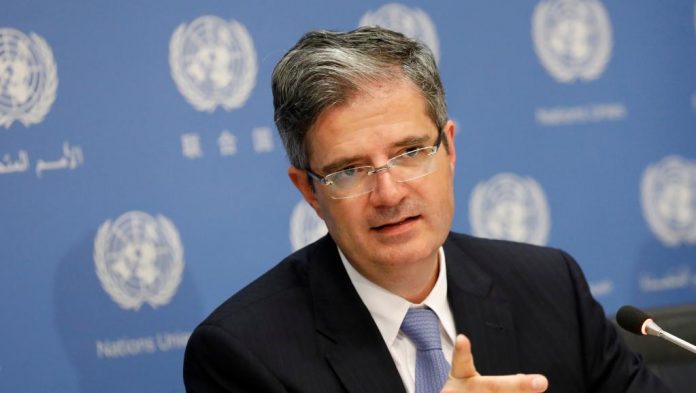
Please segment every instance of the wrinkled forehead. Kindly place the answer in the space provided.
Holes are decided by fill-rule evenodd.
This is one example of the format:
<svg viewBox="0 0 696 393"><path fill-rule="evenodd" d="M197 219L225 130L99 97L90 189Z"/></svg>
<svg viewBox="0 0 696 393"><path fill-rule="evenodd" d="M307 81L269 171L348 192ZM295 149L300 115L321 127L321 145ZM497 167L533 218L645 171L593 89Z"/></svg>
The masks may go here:
<svg viewBox="0 0 696 393"><path fill-rule="evenodd" d="M310 162L324 161L322 155L335 151L341 152L366 146L389 145L400 139L415 137L415 133L432 133L433 139L436 135L437 125L428 113L426 101L421 92L413 83L405 79L376 81L364 84L345 101L326 108L318 115L314 123L307 133L305 139L308 157Z"/></svg>

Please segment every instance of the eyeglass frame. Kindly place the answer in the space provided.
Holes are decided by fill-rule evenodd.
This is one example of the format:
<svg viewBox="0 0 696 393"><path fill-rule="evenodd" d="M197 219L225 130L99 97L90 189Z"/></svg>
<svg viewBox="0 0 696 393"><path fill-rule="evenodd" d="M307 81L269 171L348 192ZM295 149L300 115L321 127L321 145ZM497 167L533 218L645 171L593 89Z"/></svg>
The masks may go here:
<svg viewBox="0 0 696 393"><path fill-rule="evenodd" d="M435 156L439 151L444 139L444 130L440 130L435 144L404 152L388 159L384 165L376 167L371 165L365 165L354 168L350 168L341 170L328 174L323 177L315 173L309 168L304 169L308 176L309 180L316 180L321 184L328 187L335 184L330 180L326 178L350 169L363 168L370 168L372 169L367 171L367 175L379 174L380 173L389 170L396 165L390 165L391 162L408 154L426 149L435 149L429 156ZM336 197L329 195L333 199L348 199L367 194L373 191L375 189L373 188L369 190L361 192L357 194L344 197ZM406 182L427 176L434 171L430 172L417 177L399 182Z"/></svg>

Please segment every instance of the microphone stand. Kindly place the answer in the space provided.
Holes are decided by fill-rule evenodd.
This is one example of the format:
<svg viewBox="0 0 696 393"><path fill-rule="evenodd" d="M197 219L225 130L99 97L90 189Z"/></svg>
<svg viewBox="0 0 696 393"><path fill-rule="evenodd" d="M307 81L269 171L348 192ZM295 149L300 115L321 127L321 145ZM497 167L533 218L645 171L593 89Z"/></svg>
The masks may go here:
<svg viewBox="0 0 696 393"><path fill-rule="evenodd" d="M696 346L664 330L651 319L645 321L644 330L646 334L662 338L666 340L691 352L696 354Z"/></svg>

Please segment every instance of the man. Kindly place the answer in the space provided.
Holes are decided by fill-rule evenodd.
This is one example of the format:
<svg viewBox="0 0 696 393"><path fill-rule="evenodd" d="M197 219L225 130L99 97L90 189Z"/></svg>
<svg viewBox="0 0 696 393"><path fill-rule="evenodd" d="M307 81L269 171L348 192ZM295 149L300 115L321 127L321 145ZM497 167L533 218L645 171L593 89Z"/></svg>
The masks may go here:
<svg viewBox="0 0 696 393"><path fill-rule="evenodd" d="M361 28L349 33L313 32L306 35L280 60L273 73L275 120L290 160L289 178L328 226L329 235L293 254L221 305L193 332L185 354L184 377L188 392L365 392L608 392L663 392L667 390L624 345L591 295L580 269L570 256L558 250L508 242L478 239L450 232L454 208L455 125L448 120L442 85L431 52L421 44L382 28Z"/></svg>

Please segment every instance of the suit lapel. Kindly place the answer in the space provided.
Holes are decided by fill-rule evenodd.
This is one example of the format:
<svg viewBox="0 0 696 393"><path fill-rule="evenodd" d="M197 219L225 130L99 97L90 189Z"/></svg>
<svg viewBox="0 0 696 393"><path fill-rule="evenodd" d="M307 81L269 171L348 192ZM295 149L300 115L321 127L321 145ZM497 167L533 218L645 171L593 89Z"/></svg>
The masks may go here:
<svg viewBox="0 0 696 393"><path fill-rule="evenodd" d="M349 393L405 392L404 386L388 350L378 329L365 305L361 301L341 263L335 244L327 235L318 242L316 250L309 258L309 283L315 310L316 326L319 336L320 345L325 352L327 360Z"/></svg>
<svg viewBox="0 0 696 393"><path fill-rule="evenodd" d="M318 338L327 360L349 393L405 392L402 381L379 331L367 309L360 299L342 265L335 244L330 237L326 236L318 242L317 247L309 258L309 282L313 300ZM444 246L447 263L448 298L458 333L465 334L471 341L476 366L479 373L493 375L507 374L519 372L520 367L513 320L509 304L490 276L478 266L496 261L475 260L467 253L461 242L450 235Z"/></svg>
<svg viewBox="0 0 696 393"><path fill-rule="evenodd" d="M519 361L512 314L508 303L491 278L479 266L485 263L497 263L493 261L474 260L465 250L461 243L450 235L444 245L447 266L448 288L448 298L455 322L457 332L466 335L471 341L475 364L478 372L482 374L499 375L519 372Z"/></svg>

